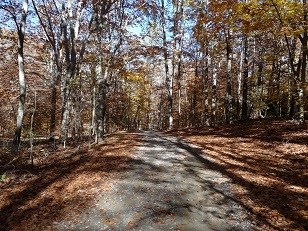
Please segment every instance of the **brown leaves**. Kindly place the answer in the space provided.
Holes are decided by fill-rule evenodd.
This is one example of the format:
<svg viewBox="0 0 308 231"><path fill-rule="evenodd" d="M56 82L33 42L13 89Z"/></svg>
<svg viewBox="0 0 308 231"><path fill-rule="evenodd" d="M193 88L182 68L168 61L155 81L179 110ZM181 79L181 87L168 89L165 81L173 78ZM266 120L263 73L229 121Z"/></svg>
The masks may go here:
<svg viewBox="0 0 308 231"><path fill-rule="evenodd" d="M74 147L70 147L64 150L60 150L43 158L40 165L26 172L16 172L18 175L8 188L6 185L0 185L2 188L0 196L0 212L2 215L0 219L0 229L19 230L53 230L52 225L54 221L66 219L73 215L78 216L79 213L90 206L94 201L95 196L102 190L108 190L108 180L112 177L116 177L119 172L125 170L134 146L135 134L118 133L110 136L101 143L95 146L91 149L87 149L87 144L82 144L80 150ZM17 181L22 178L24 181ZM20 167L16 166L17 171Z"/></svg>
<svg viewBox="0 0 308 231"><path fill-rule="evenodd" d="M308 180L307 176L308 162L308 132L307 125L299 126L294 124L290 121L269 121L255 122L242 125L240 124L227 127L205 128L202 130L183 130L176 133L192 142L200 145L204 150L204 154L211 158L214 166L227 176L232 179L232 187L236 197L244 206L257 216L257 225L259 230L305 230L308 217Z"/></svg>

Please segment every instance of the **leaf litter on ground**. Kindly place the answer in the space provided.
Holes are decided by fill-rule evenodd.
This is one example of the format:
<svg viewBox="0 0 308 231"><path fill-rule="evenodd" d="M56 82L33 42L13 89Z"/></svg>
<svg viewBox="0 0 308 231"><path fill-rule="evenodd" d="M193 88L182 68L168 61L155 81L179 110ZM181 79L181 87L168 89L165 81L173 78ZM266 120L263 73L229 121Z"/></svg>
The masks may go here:
<svg viewBox="0 0 308 231"><path fill-rule="evenodd" d="M94 202L93 200L100 190L106 190L110 187L108 179L115 178L118 173L125 170L131 158L132 151L136 143L136 134L122 132L107 136L102 142L89 148L88 142L82 142L77 145L73 143L65 149L59 147L55 152L48 145L50 144L37 145L34 150L35 156L35 166L30 166L22 161L15 163L13 168L8 168L9 173L5 179L0 182L0 230L54 230L53 223L58 220L71 219L67 216L78 216L84 209L89 207ZM47 150L49 154L43 156L39 154L42 149ZM19 155L25 158L29 154L25 151Z"/></svg>
<svg viewBox="0 0 308 231"><path fill-rule="evenodd" d="M296 124L292 121L282 120L265 120L261 121L252 121L247 123L241 124L240 123L228 126L222 126L198 128L190 128L179 130L175 130L167 132L187 140L200 146L205 156L210 159L215 167L232 180L232 189L236 199L256 217L258 230L266 230L270 231L277 230L308 230L308 128L307 124L301 125Z"/></svg>

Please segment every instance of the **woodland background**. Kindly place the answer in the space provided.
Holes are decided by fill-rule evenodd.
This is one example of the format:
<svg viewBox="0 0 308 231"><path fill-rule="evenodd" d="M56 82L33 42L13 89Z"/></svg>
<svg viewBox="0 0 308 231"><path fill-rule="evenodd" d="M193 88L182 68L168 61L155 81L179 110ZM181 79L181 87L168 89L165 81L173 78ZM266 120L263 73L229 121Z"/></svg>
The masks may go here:
<svg viewBox="0 0 308 231"><path fill-rule="evenodd" d="M252 214L257 230L307 230L308 218L308 158L308 130L306 121L308 117L307 56L308 29L307 20L307 0L112 0L0 0L0 221L0 230L55 230L49 225L58 220L73 217L89 206L100 190L104 190L132 165L140 165L133 156L137 146L141 145L140 134L136 129L166 130L171 134L200 146L197 153L191 152L199 160L207 160L205 167L219 172L230 179L230 188L234 199ZM114 133L120 130L135 131ZM105 220L106 225L113 221Z"/></svg>
<svg viewBox="0 0 308 231"><path fill-rule="evenodd" d="M230 124L236 121L246 121L250 119L276 117L293 119L302 124L307 116L307 13L308 7L305 0L221 0L217 1L125 0L66 0L34 0L30 1L4 0L0 2L0 18L1 22L0 43L1 58L0 63L0 133L3 138L13 138L17 148L20 143L20 136L24 138L43 137L61 137L63 142L70 137L80 138L87 136L94 137L97 142L106 133L123 129L166 129Z"/></svg>

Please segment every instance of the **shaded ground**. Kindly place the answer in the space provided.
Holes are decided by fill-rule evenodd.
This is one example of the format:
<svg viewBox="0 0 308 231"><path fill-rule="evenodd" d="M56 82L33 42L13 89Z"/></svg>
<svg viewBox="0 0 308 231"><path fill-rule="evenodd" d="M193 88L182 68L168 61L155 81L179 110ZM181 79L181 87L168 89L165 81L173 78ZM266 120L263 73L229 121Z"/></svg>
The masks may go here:
<svg viewBox="0 0 308 231"><path fill-rule="evenodd" d="M258 222L257 226L259 230L308 230L308 132L307 125L297 125L290 121L266 120L268 121L256 121L246 124L239 124L225 127L186 129L177 131L170 132L174 135L179 136L199 145L203 150L202 156L207 158L214 169L218 170L226 177L232 180L232 188L236 195L238 202L256 216Z"/></svg>
<svg viewBox="0 0 308 231"><path fill-rule="evenodd" d="M140 138L138 147L127 171L121 174L121 178L113 181L109 189L100 191L94 205L73 219L55 223L57 228L61 230L178 230L222 231L230 230L252 230L252 225L248 218L248 214L242 206L233 199L228 185L229 179L225 177L218 171L212 167L210 162L200 156L201 152L198 148L174 138L154 132L144 132L139 134Z"/></svg>
<svg viewBox="0 0 308 231"><path fill-rule="evenodd" d="M88 149L87 144L73 145L64 150L59 148L54 152L53 145L44 144L35 146L35 166L31 167L24 165L22 159L29 154L25 152L18 161L15 161L8 165L3 164L7 158L3 158L3 152L0 156L1 161L0 174L6 173L6 177L0 184L0 230L54 230L53 221L67 219L78 215L87 207L91 204L99 189L103 189L107 188L109 179L113 178L121 172L126 170L135 144L136 135L121 133L109 136L105 141Z"/></svg>
<svg viewBox="0 0 308 231"><path fill-rule="evenodd" d="M248 220L249 215L233 196L230 190L229 179L216 170L207 159L202 157L202 153L200 149L177 139L153 132L146 132L137 134L119 134L111 136L104 142L88 150L86 146L73 147L36 159L36 168L32 169L20 166L10 173L9 177L1 183L0 218L1 230L170 230L215 230L219 231L230 230L252 230L253 224ZM45 149L44 156L49 151Z"/></svg>
<svg viewBox="0 0 308 231"><path fill-rule="evenodd" d="M171 132L176 138L153 132L135 133L121 133L110 136L103 142L89 149L86 143L73 144L65 150L58 148L54 151L53 144L35 145L35 168L24 165L23 159L27 154L9 164L11 157L6 156L7 148L3 145L0 155L0 177L4 172L7 176L0 180L0 230L159 230L308 230L308 136L307 125L302 126L296 125L289 121L276 121L272 120L224 127L189 129ZM199 146L194 146L183 141L184 139Z"/></svg>

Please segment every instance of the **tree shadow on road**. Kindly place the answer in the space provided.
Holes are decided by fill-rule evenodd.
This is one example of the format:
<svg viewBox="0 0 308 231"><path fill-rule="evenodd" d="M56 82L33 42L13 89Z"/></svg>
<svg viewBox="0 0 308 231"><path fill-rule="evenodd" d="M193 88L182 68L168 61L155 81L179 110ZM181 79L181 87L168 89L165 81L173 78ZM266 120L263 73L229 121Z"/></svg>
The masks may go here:
<svg viewBox="0 0 308 231"><path fill-rule="evenodd" d="M241 202L228 195L228 188L219 189L219 183L214 183L212 178L215 178L218 169L206 166L200 167L200 161L191 154L197 152L175 139L161 136L157 133L144 136L144 139L141 138L142 148L138 155L143 156L139 159L132 161L129 175L126 175L124 185L116 192L122 192L127 190L135 196L131 200L138 198L140 204L146 201L146 205L141 214L137 212L129 222L128 227L140 230L150 224L152 228L161 230L173 227L180 230L245 230L252 225L248 223L244 226L245 220L232 220L235 213L238 215L239 209L235 210L231 209L231 204L241 204ZM215 171L208 175L206 179L200 177L196 170L201 168ZM115 207L128 207L124 198L121 206ZM120 214L118 210L111 213ZM186 155L187 151L192 155ZM142 199L145 194L147 198Z"/></svg>
<svg viewBox="0 0 308 231"><path fill-rule="evenodd" d="M307 142L308 138L307 125L297 127L283 121L271 121L271 123L261 122L242 125L233 125L229 127L208 128L198 129L191 129L173 132L173 134L179 136L199 145L199 148L190 146L179 140L177 144L191 153L197 159L204 164L206 168L217 170L232 180L232 185L236 195L235 199L256 216L259 221L258 227L262 230L308 230L308 213L307 209L308 197L308 177L307 173L308 165L308 151Z"/></svg>

